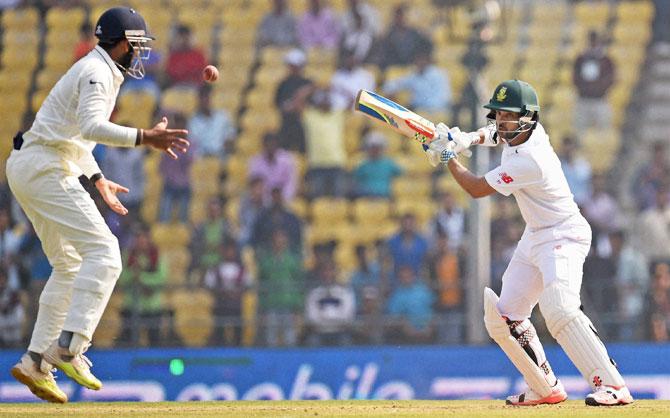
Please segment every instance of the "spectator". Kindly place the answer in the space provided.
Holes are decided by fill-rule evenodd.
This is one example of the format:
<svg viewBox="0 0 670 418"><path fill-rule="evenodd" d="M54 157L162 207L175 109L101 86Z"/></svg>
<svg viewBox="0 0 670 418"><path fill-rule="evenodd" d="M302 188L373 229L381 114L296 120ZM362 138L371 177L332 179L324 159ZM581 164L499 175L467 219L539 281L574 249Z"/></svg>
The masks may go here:
<svg viewBox="0 0 670 418"><path fill-rule="evenodd" d="M355 9L351 14L351 27L343 32L340 48L340 56L352 55L358 62L364 62L370 54L375 38L374 28L365 24L363 16Z"/></svg>
<svg viewBox="0 0 670 418"><path fill-rule="evenodd" d="M438 234L436 240L427 256L427 260L432 286L438 297L437 308L445 322L440 323L438 330L441 342L454 344L462 341L463 331L459 321L462 308L462 288L458 254L454 250L450 243L449 234L442 232Z"/></svg>
<svg viewBox="0 0 670 418"><path fill-rule="evenodd" d="M325 196L344 197L347 191L347 182L346 171L347 156L344 137L345 133L345 111L340 109L332 109L330 93L326 90L317 90L312 96L312 105L303 112L303 121L305 133L308 171L306 177L306 193L309 198Z"/></svg>
<svg viewBox="0 0 670 418"><path fill-rule="evenodd" d="M642 316L644 312L645 297L650 285L647 261L639 251L626 242L624 232L620 230L614 230L609 237L612 251L611 258L616 266L615 284L619 294L620 319L618 336L620 340L627 341L638 340L642 338L641 331L639 324L644 322Z"/></svg>
<svg viewBox="0 0 670 418"><path fill-rule="evenodd" d="M252 286L252 277L244 267L237 244L232 238L225 238L220 244L220 262L207 270L202 283L205 288L211 291L214 301L213 313L215 317L215 329L212 336L211 345L240 346L242 334L242 299L245 291ZM232 339L226 338L226 329L232 329Z"/></svg>
<svg viewBox="0 0 670 418"><path fill-rule="evenodd" d="M348 7L343 16L343 30L345 34L350 31L354 31L357 26L356 20L360 19L362 25L370 30L371 34L375 37L381 34L382 29L380 24L381 22L378 11L366 1L358 0L348 0Z"/></svg>
<svg viewBox="0 0 670 418"><path fill-rule="evenodd" d="M450 250L456 250L460 249L463 243L463 239L465 228L465 216L463 208L460 207L453 196L450 192L443 192L438 198L441 204L435 216L430 224L432 232L432 237L435 241L440 238L442 234L447 236Z"/></svg>
<svg viewBox="0 0 670 418"><path fill-rule="evenodd" d="M592 183L593 193L589 200L583 205L583 213L591 226L593 231L593 241L599 254L605 256L609 256L609 243L608 234L621 223L621 212L618 203L607 189L604 174L593 175Z"/></svg>
<svg viewBox="0 0 670 418"><path fill-rule="evenodd" d="M210 156L216 157L224 161L228 153L231 153L232 143L236 133L236 129L228 112L223 109L213 109L211 103L211 96L212 90L210 85L202 85L199 90L199 98L197 111L190 119L187 126L189 133L189 138L193 140L197 145L194 150L196 158L200 158Z"/></svg>
<svg viewBox="0 0 670 418"><path fill-rule="evenodd" d="M400 4L394 11L394 15L393 20L385 36L380 40L378 49L378 56L376 60L383 69L392 65L408 65L415 61L415 54L420 53L428 53L432 48L432 42L424 35L415 29L409 26L406 21L407 4Z"/></svg>
<svg viewBox="0 0 670 418"><path fill-rule="evenodd" d="M356 312L354 292L351 288L337 283L335 262L330 261L320 266L319 273L320 285L309 292L306 297L305 308L305 318L308 328L307 345L312 346L346 346L352 344L352 330Z"/></svg>
<svg viewBox="0 0 670 418"><path fill-rule="evenodd" d="M303 277L302 262L298 251L294 250L290 244L289 236L285 230L279 228L272 231L270 250L261 249L256 252L256 260L258 267L259 290L260 306L263 310L265 322L265 342L269 347L286 346L295 346L297 342L298 326L298 313L304 305L303 296Z"/></svg>
<svg viewBox="0 0 670 418"><path fill-rule="evenodd" d="M297 169L295 159L291 153L280 147L278 135L274 133L265 133L263 140L263 151L250 159L249 166L249 177L257 177L263 179L265 197L269 198L272 190L279 189L285 201L291 201L295 197L297 190Z"/></svg>
<svg viewBox="0 0 670 418"><path fill-rule="evenodd" d="M298 43L296 19L286 5L286 0L273 0L273 10L264 16L258 28L257 37L257 47L263 47L271 45L281 47L296 46Z"/></svg>
<svg viewBox="0 0 670 418"><path fill-rule="evenodd" d="M356 306L361 309L364 305L363 301L365 289L374 288L379 292L382 287L382 272L380 263L375 260L369 259L367 247L363 245L356 245L355 252L357 265L348 282L352 285L356 298Z"/></svg>
<svg viewBox="0 0 670 418"><path fill-rule="evenodd" d="M275 94L275 104L281 112L282 119L279 133L279 137L284 148L295 151L304 152L305 148L304 130L301 119L302 111L302 106L305 102L305 98L308 97L313 87L312 81L304 77L303 73L306 62L306 56L300 49L292 49L285 56L284 60L288 68L288 74L280 83Z"/></svg>
<svg viewBox="0 0 670 418"><path fill-rule="evenodd" d="M337 244L336 241L330 241L326 242L319 242L314 244L312 248L313 262L311 263L312 267L305 273L305 283L307 288L315 288L321 284L321 277L324 266L334 263L334 252Z"/></svg>
<svg viewBox="0 0 670 418"><path fill-rule="evenodd" d="M258 177L251 177L248 182L248 186L241 197L238 212L239 233L238 237L241 246L249 245L252 237L254 225L259 215L266 207L266 201L264 195L264 182L262 178Z"/></svg>
<svg viewBox="0 0 670 418"><path fill-rule="evenodd" d="M97 44L97 39L95 36L91 23L86 19L80 26L80 36L78 41L75 45L73 53L73 62L77 61L89 53Z"/></svg>
<svg viewBox="0 0 670 418"><path fill-rule="evenodd" d="M4 265L0 264L0 347L5 348L13 348L18 346L22 341L23 322L25 318L24 308L21 303L19 291L9 285L8 272Z"/></svg>
<svg viewBox="0 0 670 418"><path fill-rule="evenodd" d="M208 201L207 208L207 216L205 220L195 227L190 246L192 257L192 271L201 272L214 268L221 262L221 247L227 240L232 238L233 234L232 228L225 216L223 208L223 203L219 197L213 197Z"/></svg>
<svg viewBox="0 0 670 418"><path fill-rule="evenodd" d="M395 277L399 277L400 273L399 269L404 266L412 268L415 275L419 276L425 265L426 258L428 254L428 242L416 229L416 219L413 213L404 213L400 219L400 231L390 238L387 244L389 252L393 265Z"/></svg>
<svg viewBox="0 0 670 418"><path fill-rule="evenodd" d="M659 140L652 145L651 156L641 165L635 177L632 193L640 211L647 209L655 205L657 192L660 188L668 185L670 177L670 165L667 158L668 154L665 142Z"/></svg>
<svg viewBox="0 0 670 418"><path fill-rule="evenodd" d="M206 64L206 58L204 54L200 49L193 46L191 29L185 25L181 25L177 27L175 39L172 44L172 48L168 56L166 67L166 73L169 85L176 85L181 84L189 86L196 86L202 84L202 71Z"/></svg>
<svg viewBox="0 0 670 418"><path fill-rule="evenodd" d="M664 186L660 188L656 193L656 200L655 205L644 211L639 215L638 222L636 229L636 248L640 250L648 259L670 259L670 194L668 188Z"/></svg>
<svg viewBox="0 0 670 418"><path fill-rule="evenodd" d="M188 212L191 194L191 168L193 161L193 152L182 154L179 159L174 159L164 153L161 157L159 167L163 181L163 189L160 202L159 219L160 222L169 222L173 220L173 216L174 208L177 207L179 222L186 222L188 219ZM186 121L184 115L180 113L176 113L173 117L174 120L173 129L183 129L186 125Z"/></svg>
<svg viewBox="0 0 670 418"><path fill-rule="evenodd" d="M355 99L358 93L361 89L374 90L376 85L375 76L369 71L360 66L360 61L352 52L344 52L342 60L342 64L333 75L330 86L332 107L336 110L349 110L353 109Z"/></svg>
<svg viewBox="0 0 670 418"><path fill-rule="evenodd" d="M380 290L376 287L368 286L363 288L359 298L357 296L357 307L360 308L355 325L354 332L354 336L356 344L369 345L379 345L383 343L384 325L384 320L381 314L382 303Z"/></svg>
<svg viewBox="0 0 670 418"><path fill-rule="evenodd" d="M656 342L666 342L670 340L670 266L668 262L656 262L653 267L653 279L651 289L651 300L650 306L651 320L652 340Z"/></svg>
<svg viewBox="0 0 670 418"><path fill-rule="evenodd" d="M0 207L0 263L6 270L7 278L9 282L9 286L15 289L21 288L26 283L22 283L22 277L20 277L17 263L19 250L23 234L22 228L17 228L11 216L10 207Z"/></svg>
<svg viewBox="0 0 670 418"><path fill-rule="evenodd" d="M414 267L409 265L400 265L397 270L397 281L399 285L393 290L388 303L388 313L396 317L397 325L393 327L389 337L395 343L429 343L434 341L433 306L435 296L427 285L418 279Z"/></svg>
<svg viewBox="0 0 670 418"><path fill-rule="evenodd" d="M415 72L411 73L406 76L387 81L382 90L388 95L393 95L402 91L408 91L410 95L409 104L412 109L418 111L448 113L450 109L451 101L451 90L448 76L443 70L432 64L431 59L430 52L424 51L420 51L415 54L414 61L416 68Z"/></svg>
<svg viewBox="0 0 670 418"><path fill-rule="evenodd" d="M575 201L580 207L587 203L591 196L591 165L584 157L578 154L578 144L572 136L567 136L563 139L560 151L559 156L564 173L570 189L574 196Z"/></svg>
<svg viewBox="0 0 670 418"><path fill-rule="evenodd" d="M584 132L591 127L596 127L600 129L606 129L611 127L611 109L605 97L608 91L615 81L615 70L614 63L606 53L604 44L596 31L589 31L589 47L575 59L573 71L573 80L578 92L578 97L575 107L574 125L577 132Z"/></svg>
<svg viewBox="0 0 670 418"><path fill-rule="evenodd" d="M270 206L264 209L258 214L257 219L254 225L251 240L251 244L254 248L258 249L270 246L272 241L272 237L276 231L281 229L288 237L290 248L297 253L302 252L302 239L301 222L299 218L285 207L282 195L279 189L273 189Z"/></svg>
<svg viewBox="0 0 670 418"><path fill-rule="evenodd" d="M167 275L166 265L161 259L158 248L152 240L148 226L139 226L135 232L133 244L127 249L124 258L124 268L119 280L120 287L124 290L125 299L122 313L125 325L125 339L135 345L139 340L140 331L146 330L150 347L161 344L161 323L165 312L164 291Z"/></svg>
<svg viewBox="0 0 670 418"><path fill-rule="evenodd" d="M393 179L402 174L402 170L398 164L392 159L384 155L387 141L386 137L382 134L378 132L371 132L365 137L366 157L355 169L353 175L355 194L358 197L367 197L390 198L391 194L391 186Z"/></svg>
<svg viewBox="0 0 670 418"><path fill-rule="evenodd" d="M298 38L303 49L317 48L334 49L338 46L341 34L341 25L337 17L330 8L323 6L321 0L309 0L309 8L301 17L298 27Z"/></svg>

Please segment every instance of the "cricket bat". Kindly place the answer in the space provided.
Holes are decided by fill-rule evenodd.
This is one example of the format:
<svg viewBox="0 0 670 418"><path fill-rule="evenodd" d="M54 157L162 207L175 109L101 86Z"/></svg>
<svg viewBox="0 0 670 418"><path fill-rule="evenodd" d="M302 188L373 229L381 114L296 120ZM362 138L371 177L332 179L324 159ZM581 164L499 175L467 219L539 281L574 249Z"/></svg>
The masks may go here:
<svg viewBox="0 0 670 418"><path fill-rule="evenodd" d="M391 100L376 93L366 90L360 90L357 96L355 106L356 110L371 118L384 122L397 132L405 136L417 139L424 145L428 145L436 138L436 128L434 123L399 104ZM467 150L462 154L469 156L470 152ZM418 134L426 138L424 141Z"/></svg>

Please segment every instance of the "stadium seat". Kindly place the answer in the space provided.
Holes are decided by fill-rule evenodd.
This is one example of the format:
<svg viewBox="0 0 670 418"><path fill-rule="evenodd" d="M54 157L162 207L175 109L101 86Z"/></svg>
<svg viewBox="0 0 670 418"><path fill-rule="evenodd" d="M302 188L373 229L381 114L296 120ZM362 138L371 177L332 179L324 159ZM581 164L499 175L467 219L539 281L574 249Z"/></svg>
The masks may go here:
<svg viewBox="0 0 670 418"><path fill-rule="evenodd" d="M290 211L291 211L299 218L303 221L307 219L309 210L309 206L308 202L304 199L299 197L294 197L291 201L286 203Z"/></svg>
<svg viewBox="0 0 670 418"><path fill-rule="evenodd" d="M188 270L191 260L191 255L187 247L178 247L172 249L166 250L161 253L161 258L165 260L168 266L167 283L168 286L177 286L185 284L188 278Z"/></svg>
<svg viewBox="0 0 670 418"><path fill-rule="evenodd" d="M181 112L188 117L192 115L196 111L198 99L196 90L191 88L175 87L164 90L161 99L161 109Z"/></svg>
<svg viewBox="0 0 670 418"><path fill-rule="evenodd" d="M319 223L334 223L346 221L349 215L349 203L346 199L342 199L327 197L322 197L314 200L311 204L311 216L312 222Z"/></svg>
<svg viewBox="0 0 670 418"><path fill-rule="evenodd" d="M436 204L430 199L423 199L409 198L407 199L402 199L395 202L395 212L398 217L408 214L413 214L415 217L419 228L423 229L434 216L436 211Z"/></svg>
<svg viewBox="0 0 670 418"><path fill-rule="evenodd" d="M385 222L391 215L391 206L389 201L384 199L379 199L359 198L353 202L353 217L358 224L375 224Z"/></svg>
<svg viewBox="0 0 670 418"><path fill-rule="evenodd" d="M46 15L46 23L49 30L52 30L56 28L73 28L77 31L84 21L86 14L85 10L81 8L70 8L66 9L57 7L48 8Z"/></svg>
<svg viewBox="0 0 670 418"><path fill-rule="evenodd" d="M412 198L415 199L431 199L431 178L416 178L407 176L403 176L394 180L392 187L392 194L394 199Z"/></svg>
<svg viewBox="0 0 670 418"><path fill-rule="evenodd" d="M153 225L151 232L152 237L156 245L162 250L180 248L189 244L191 236L191 231L187 225L175 223L173 224L164 223L162 224L157 224Z"/></svg>
<svg viewBox="0 0 670 418"><path fill-rule="evenodd" d="M38 9L31 7L26 7L24 8L13 8L5 9L0 16L0 21L3 29L9 32L17 30L28 30L37 28L40 19Z"/></svg>

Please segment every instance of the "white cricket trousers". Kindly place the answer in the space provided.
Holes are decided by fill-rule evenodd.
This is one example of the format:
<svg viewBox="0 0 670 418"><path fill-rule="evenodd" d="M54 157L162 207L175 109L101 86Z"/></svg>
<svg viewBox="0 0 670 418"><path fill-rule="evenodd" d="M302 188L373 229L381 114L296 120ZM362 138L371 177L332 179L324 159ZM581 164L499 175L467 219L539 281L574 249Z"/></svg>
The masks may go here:
<svg viewBox="0 0 670 418"><path fill-rule="evenodd" d="M122 269L119 245L90 196L80 184L70 156L65 152L49 146L29 144L18 151L14 150L7 161L6 172L9 185L15 197L32 223L52 267L52 272L40 296L38 314L28 350L43 353L63 330L78 333L91 340Z"/></svg>
<svg viewBox="0 0 670 418"><path fill-rule="evenodd" d="M502 279L502 288L498 306L499 312L510 320L519 321L530 317L533 308L538 302L543 290L554 282L558 282L578 302L583 275L583 265L590 248L592 233L587 221L580 215L576 215L560 225L533 232L527 226L520 240Z"/></svg>

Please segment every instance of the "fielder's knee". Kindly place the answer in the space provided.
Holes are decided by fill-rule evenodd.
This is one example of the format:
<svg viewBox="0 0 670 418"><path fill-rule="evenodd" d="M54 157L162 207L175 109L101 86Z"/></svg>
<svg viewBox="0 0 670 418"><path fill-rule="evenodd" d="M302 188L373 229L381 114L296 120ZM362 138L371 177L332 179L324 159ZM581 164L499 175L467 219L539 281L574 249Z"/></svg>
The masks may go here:
<svg viewBox="0 0 670 418"><path fill-rule="evenodd" d="M97 292L106 293L107 289L114 286L120 275L122 270L122 262L118 242L114 236L112 240L108 240L91 246L84 251L82 255L83 259L82 265L76 280L75 287Z"/></svg>

